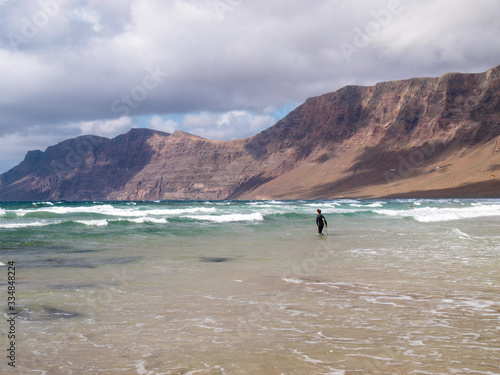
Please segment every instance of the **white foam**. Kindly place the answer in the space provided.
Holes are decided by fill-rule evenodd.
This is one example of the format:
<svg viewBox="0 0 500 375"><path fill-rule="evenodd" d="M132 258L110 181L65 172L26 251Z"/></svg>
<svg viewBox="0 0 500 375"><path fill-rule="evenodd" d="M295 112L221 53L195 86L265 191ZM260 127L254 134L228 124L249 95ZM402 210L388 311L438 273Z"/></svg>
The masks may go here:
<svg viewBox="0 0 500 375"><path fill-rule="evenodd" d="M82 213L97 214L108 216L135 217L155 216L159 215L178 216L188 213L214 213L217 211L215 207L198 207L175 209L142 209L141 207L121 208L117 208L108 204L103 205L70 207L45 207L34 209L20 209L15 211L16 215L21 217L34 212L45 212L62 215Z"/></svg>
<svg viewBox="0 0 500 375"><path fill-rule="evenodd" d="M214 207L194 207L192 208L170 209L156 209L144 211L140 211L144 214L153 215L180 216L184 214L203 213L216 213L217 209Z"/></svg>
<svg viewBox="0 0 500 375"><path fill-rule="evenodd" d="M151 371L146 370L146 363L147 365L146 359L152 355L152 353L147 353L141 357L141 359L136 361L135 364L136 371L138 375L153 375L153 372Z"/></svg>
<svg viewBox="0 0 500 375"><path fill-rule="evenodd" d="M379 298L375 297L371 297L363 296L360 298L370 303L385 305L390 305L396 307L404 307L404 305L397 304L393 302L385 302L380 299L383 299L384 297Z"/></svg>
<svg viewBox="0 0 500 375"><path fill-rule="evenodd" d="M472 300L467 300L463 301L464 304L468 306L478 310L482 309L486 309L491 306L496 304L495 303L495 302L490 301L478 300L470 299Z"/></svg>
<svg viewBox="0 0 500 375"><path fill-rule="evenodd" d="M42 222L38 221L27 223L6 223L0 224L0 228L11 229L19 228L40 227L51 225L56 225L64 222L60 220L50 222ZM141 217L140 218L124 219L124 221L140 224L145 223L164 224L168 223L167 219L163 218ZM114 220L98 219L92 220L73 220L74 223L82 224L88 226L96 226L96 227L109 225L109 221L110 222L122 221L118 219Z"/></svg>
<svg viewBox="0 0 500 375"><path fill-rule="evenodd" d="M108 221L106 220L77 220L74 222L90 226L106 226L108 225Z"/></svg>
<svg viewBox="0 0 500 375"><path fill-rule="evenodd" d="M304 206L312 207L316 208L320 207L325 208L333 208L341 206L344 202L332 201L334 202L322 202L305 204ZM352 203L358 203L358 201L352 201Z"/></svg>
<svg viewBox="0 0 500 375"><path fill-rule="evenodd" d="M323 374L326 375L345 375L346 373L346 371L344 370L335 369L335 368L328 366L330 372Z"/></svg>
<svg viewBox="0 0 500 375"><path fill-rule="evenodd" d="M382 207L387 203L385 202L376 202L372 203L366 206L369 207L374 207L372 208Z"/></svg>
<svg viewBox="0 0 500 375"><path fill-rule="evenodd" d="M357 203L361 203L361 201L356 199L339 199L334 202L336 202L340 204L346 204Z"/></svg>
<svg viewBox="0 0 500 375"><path fill-rule="evenodd" d="M157 218L145 217L141 217L143 218L129 219L128 221L141 224L142 223L147 223L164 224L168 223L167 219L163 218Z"/></svg>
<svg viewBox="0 0 500 375"><path fill-rule="evenodd" d="M197 220L208 221L219 223L237 222L248 221L263 221L264 219L263 214L256 212L258 213L246 214L238 214L216 215L187 215L186 217Z"/></svg>
<svg viewBox="0 0 500 375"><path fill-rule="evenodd" d="M321 360L314 359L301 352L296 349L293 349L293 354L297 355L299 358L300 359L306 362L316 364L321 364L325 363Z"/></svg>
<svg viewBox="0 0 500 375"><path fill-rule="evenodd" d="M395 217L411 217L420 222L435 222L457 220L472 218L500 216L500 204L492 204L490 205L479 205L460 207L447 207L443 208L433 207L428 207L414 208L410 210L374 210L377 214Z"/></svg>
<svg viewBox="0 0 500 375"><path fill-rule="evenodd" d="M0 224L0 228L11 229L15 229L33 227L41 227L56 224L60 224L61 222L62 221L58 221L54 222L41 222L21 223L12 223Z"/></svg>
<svg viewBox="0 0 500 375"><path fill-rule="evenodd" d="M19 209L15 211L17 216L22 217L28 214L36 212L46 212L56 214L64 215L74 213L85 213L108 214L112 214L116 208L110 205L102 205L98 206L78 207L44 207L33 209Z"/></svg>
<svg viewBox="0 0 500 375"><path fill-rule="evenodd" d="M282 280L288 283L298 284L302 284L303 282L304 281L293 277L289 278L283 278Z"/></svg>
<svg viewBox="0 0 500 375"><path fill-rule="evenodd" d="M370 204L368 204L352 203L348 205L352 207L356 207L365 208L363 207L370 208L379 208L384 206L385 202L374 202Z"/></svg>
<svg viewBox="0 0 500 375"><path fill-rule="evenodd" d="M471 237L467 234L463 232L457 228L453 228L452 231L460 237L463 238L470 239Z"/></svg>
<svg viewBox="0 0 500 375"><path fill-rule="evenodd" d="M6 213L6 211L5 210L0 208L0 217L4 216Z"/></svg>
<svg viewBox="0 0 500 375"><path fill-rule="evenodd" d="M277 206L270 204L269 204L265 202L248 202L247 205L256 207L261 208L273 208Z"/></svg>
<svg viewBox="0 0 500 375"><path fill-rule="evenodd" d="M0 267L6 266L7 265L2 262L0 262Z"/></svg>

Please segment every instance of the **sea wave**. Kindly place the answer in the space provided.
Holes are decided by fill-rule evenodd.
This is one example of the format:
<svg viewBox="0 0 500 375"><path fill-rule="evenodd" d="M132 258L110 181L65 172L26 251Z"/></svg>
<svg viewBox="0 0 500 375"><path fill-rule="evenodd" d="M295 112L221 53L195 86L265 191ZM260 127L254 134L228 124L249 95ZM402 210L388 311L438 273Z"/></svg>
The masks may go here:
<svg viewBox="0 0 500 375"><path fill-rule="evenodd" d="M363 207L372 208L378 208L382 207L387 203L385 202L372 202L374 203L365 204L353 203L349 205L352 207L356 207L365 208Z"/></svg>
<svg viewBox="0 0 500 375"><path fill-rule="evenodd" d="M330 202L326 202L310 203L304 204L304 206L309 207L320 208L321 206L321 209L328 208L333 208L342 206L342 203L337 201L334 201Z"/></svg>
<svg viewBox="0 0 500 375"><path fill-rule="evenodd" d="M265 219L261 213L257 212L258 213L244 214L237 214L215 215L191 215L185 216L195 220L208 221L218 223L240 222L247 221L262 221Z"/></svg>
<svg viewBox="0 0 500 375"><path fill-rule="evenodd" d="M145 214L159 216L157 215L174 216L180 216L185 214L202 213L217 213L217 208L213 207L192 207L190 208L166 209L151 209L140 211L143 215Z"/></svg>
<svg viewBox="0 0 500 375"><path fill-rule="evenodd" d="M127 221L140 224L145 223L164 224L168 223L167 219L165 218L157 218L143 217L141 218L131 219L127 220Z"/></svg>
<svg viewBox="0 0 500 375"><path fill-rule="evenodd" d="M54 203L52 202L33 202L32 205L35 206L45 205L50 206L54 206Z"/></svg>
<svg viewBox="0 0 500 375"><path fill-rule="evenodd" d="M61 225L74 223L75 224L80 224L91 227L100 227L107 226L111 223L121 222L125 222L137 224L149 223L158 224L167 224L168 222L166 218L161 218L142 217L138 218L128 218L106 219L73 220L64 220L42 221L37 221L21 223L18 222L14 223L0 223L0 229L16 229L29 228L44 227L52 225Z"/></svg>
<svg viewBox="0 0 500 375"><path fill-rule="evenodd" d="M108 221L106 220L76 220L75 223L83 224L89 226L106 226L108 225Z"/></svg>
<svg viewBox="0 0 500 375"><path fill-rule="evenodd" d="M261 222L267 219L276 222L310 218L314 219L316 208L320 207L328 218L337 216L362 217L411 218L420 222L437 222L471 218L500 216L500 200L483 201L473 200L444 200L438 201L413 199L411 200L371 200L299 201L197 202L166 202L155 204L142 202L112 203L93 204L89 203L66 203L50 206L43 202L37 207L23 205L3 205L0 209L0 228L18 228L44 226L71 223L97 227L119 222L138 224L148 223L161 225L192 220L200 222L226 223L235 222ZM224 208L218 205L223 202Z"/></svg>
<svg viewBox="0 0 500 375"><path fill-rule="evenodd" d="M94 214L108 216L133 217L157 216L161 215L170 216L178 216L183 214L198 213L212 213L216 212L216 207L201 207L179 208L166 208L164 209L136 207L131 208L130 206L123 208L118 208L108 204L96 205L88 207L84 206L70 207L44 207L33 209L18 209L13 212L19 217L42 212L60 215L68 215L85 213L86 214Z"/></svg>
<svg viewBox="0 0 500 375"><path fill-rule="evenodd" d="M44 207L40 207L32 209L23 209L23 208L13 211L18 217L22 217L34 213L45 212L54 214L65 215L79 213L111 214L115 208L110 205L96 205L87 207L83 206L71 207L64 206Z"/></svg>
<svg viewBox="0 0 500 375"><path fill-rule="evenodd" d="M61 223L61 221L47 222L40 222L36 221L38 222L20 223L0 223L0 228L7 229L19 229L33 227L43 227L51 225L56 225Z"/></svg>
<svg viewBox="0 0 500 375"><path fill-rule="evenodd" d="M493 204L489 205L479 205L459 207L424 207L402 210L391 210L387 209L381 210L374 210L375 213L394 217L411 217L420 222L436 222L457 220L473 218L500 216L500 204Z"/></svg>
<svg viewBox="0 0 500 375"><path fill-rule="evenodd" d="M149 223L160 224L164 224L168 223L167 219L161 218L139 217L141 218L124 218L116 219L110 220L112 219L92 220L76 220L73 222L83 224L89 226L106 226L111 223L122 222L134 223L138 224Z"/></svg>

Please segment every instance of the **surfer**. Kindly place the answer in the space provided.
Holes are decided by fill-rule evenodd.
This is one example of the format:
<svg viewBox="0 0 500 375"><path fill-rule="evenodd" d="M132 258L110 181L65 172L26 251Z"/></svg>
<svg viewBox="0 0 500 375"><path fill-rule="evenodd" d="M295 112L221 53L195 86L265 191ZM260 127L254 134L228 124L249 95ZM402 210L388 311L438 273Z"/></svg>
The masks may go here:
<svg viewBox="0 0 500 375"><path fill-rule="evenodd" d="M318 234L323 235L322 231L325 226L327 229L327 223L326 219L321 213L321 209L317 209L316 223L318 227Z"/></svg>

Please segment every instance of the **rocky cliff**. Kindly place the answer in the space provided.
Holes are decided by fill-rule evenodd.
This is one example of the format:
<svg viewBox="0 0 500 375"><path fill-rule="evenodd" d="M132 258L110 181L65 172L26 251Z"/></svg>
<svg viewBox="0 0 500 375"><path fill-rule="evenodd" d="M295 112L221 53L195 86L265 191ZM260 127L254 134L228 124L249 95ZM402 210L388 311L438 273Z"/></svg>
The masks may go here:
<svg viewBox="0 0 500 375"><path fill-rule="evenodd" d="M387 197L500 197L500 66L480 74L449 73L437 78L422 78L380 83L372 87L349 86L332 93L309 99L272 127L250 138L231 141L212 141L179 131L170 134L144 129L135 129L113 139L91 136L78 137L48 148L45 152L31 150L21 164L0 176L0 200L124 200L191 199L298 199L356 197L364 198Z"/></svg>

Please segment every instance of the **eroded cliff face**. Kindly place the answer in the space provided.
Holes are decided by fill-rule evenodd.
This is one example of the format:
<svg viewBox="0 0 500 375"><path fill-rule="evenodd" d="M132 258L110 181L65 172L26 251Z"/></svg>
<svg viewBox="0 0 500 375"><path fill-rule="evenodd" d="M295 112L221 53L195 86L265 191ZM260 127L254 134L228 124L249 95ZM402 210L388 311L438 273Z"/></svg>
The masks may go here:
<svg viewBox="0 0 500 375"><path fill-rule="evenodd" d="M243 197L303 198L365 197L363 198L410 196L447 196L447 191L453 196L500 196L500 184L497 186L495 171L499 162L496 143L500 134L500 66L481 74L448 73L439 78L422 78L380 83L371 87L346 87L336 92L310 99L275 126L255 136L252 141L261 147L261 155L283 146L293 147L294 142L298 145L295 149L301 160L294 169L261 186Z"/></svg>
<svg viewBox="0 0 500 375"><path fill-rule="evenodd" d="M147 143L148 139L154 135L168 136L167 133L156 132L146 129L134 129L126 134L113 139L91 136L84 136L62 142L54 146L49 147L45 152L37 151L29 152L23 162L0 177L0 200L82 200L105 199L110 193L120 188L135 175L150 163L153 154Z"/></svg>
<svg viewBox="0 0 500 375"><path fill-rule="evenodd" d="M90 136L78 137L48 148L45 152L37 151L29 152L22 163L0 177L0 200L143 200L194 199L303 199L344 197L453 196L500 196L500 187L495 173L500 167L500 66L481 74L446 74L439 78L420 78L382 83L369 87L349 86L332 93L309 99L274 126L250 138L231 141L212 141L179 131L171 134L144 129L133 129L129 133L112 139Z"/></svg>

